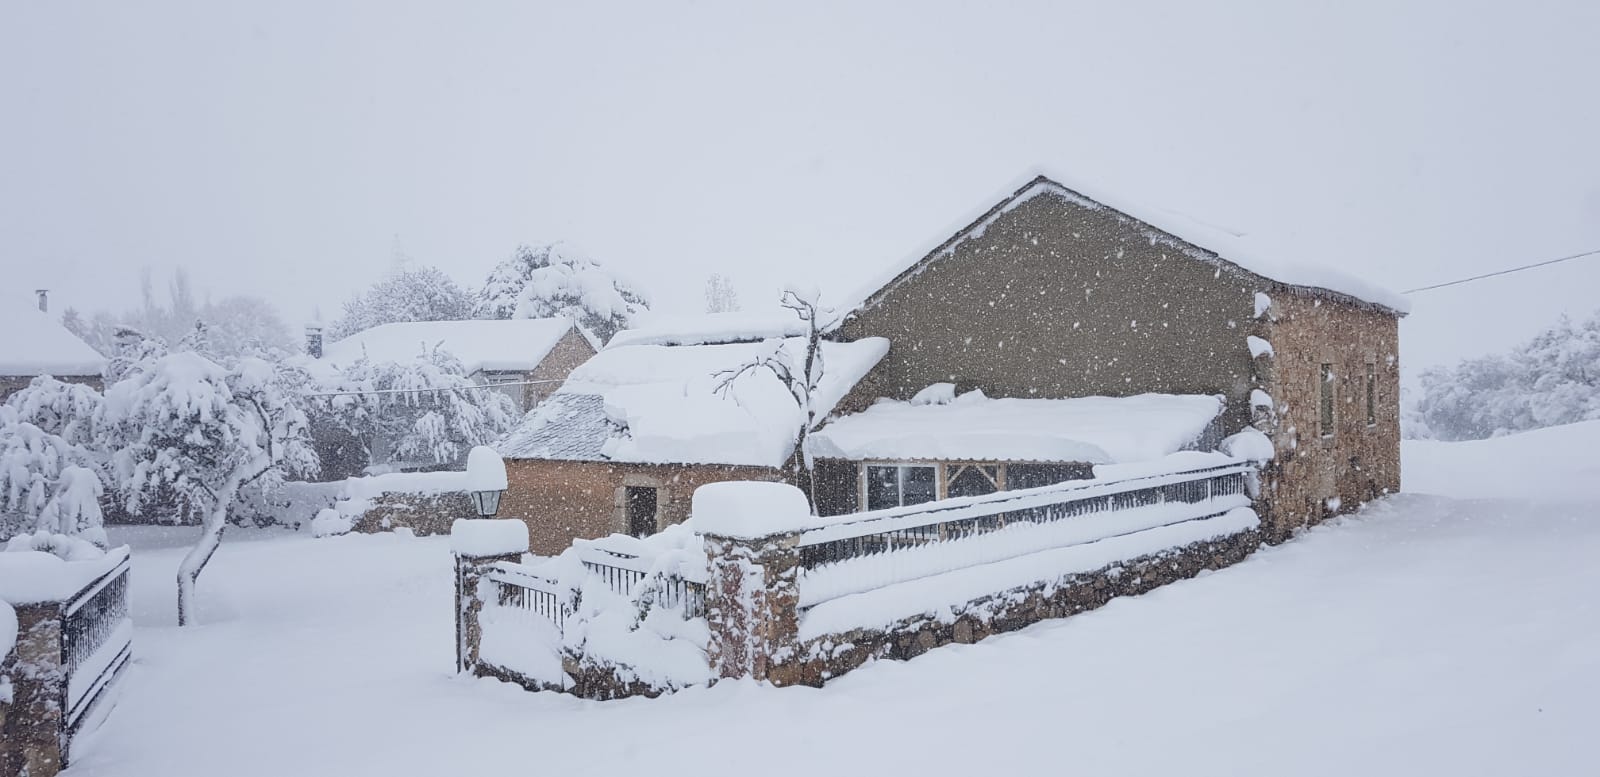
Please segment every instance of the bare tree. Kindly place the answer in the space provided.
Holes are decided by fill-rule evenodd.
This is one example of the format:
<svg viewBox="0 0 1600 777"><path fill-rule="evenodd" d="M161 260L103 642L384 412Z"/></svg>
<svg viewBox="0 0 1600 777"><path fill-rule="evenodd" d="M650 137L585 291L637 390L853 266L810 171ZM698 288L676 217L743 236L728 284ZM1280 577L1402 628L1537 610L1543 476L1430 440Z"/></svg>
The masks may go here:
<svg viewBox="0 0 1600 777"><path fill-rule="evenodd" d="M719 273L713 273L707 279L705 289L706 313L714 313L733 312L741 310L737 292L729 278Z"/></svg>
<svg viewBox="0 0 1600 777"><path fill-rule="evenodd" d="M788 346L790 339L779 339L772 350L736 368L719 371L714 375L719 381L714 391L726 398L739 377L765 370L777 378L789 393L801 412L801 420L795 436L795 447L789 467L796 484L807 493L814 512L816 508L811 458L806 453L807 438L819 421L815 399L824 373L824 358L821 333L827 326L818 319L829 311L819 308L819 293L813 288L805 289L789 286L784 290L781 305L795 314L805 326L803 353L795 354Z"/></svg>

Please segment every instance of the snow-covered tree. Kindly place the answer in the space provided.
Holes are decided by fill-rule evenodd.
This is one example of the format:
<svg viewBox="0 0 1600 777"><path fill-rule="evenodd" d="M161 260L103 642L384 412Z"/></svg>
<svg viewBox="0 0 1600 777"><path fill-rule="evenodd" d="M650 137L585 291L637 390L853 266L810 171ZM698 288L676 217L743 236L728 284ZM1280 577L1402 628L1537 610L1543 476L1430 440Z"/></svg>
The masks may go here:
<svg viewBox="0 0 1600 777"><path fill-rule="evenodd" d="M165 507L202 518L201 538L184 558L177 573L179 625L192 623L194 583L219 545L232 502L245 485L315 472L317 465L305 416L287 393L274 365L259 359L242 359L231 371L193 351L178 351L141 363L107 391L99 420L118 492L135 512L145 500L159 500Z"/></svg>
<svg viewBox="0 0 1600 777"><path fill-rule="evenodd" d="M422 349L416 358L408 361L375 362L362 359L344 367L333 382L320 385L320 391L334 395L316 398L313 413L319 426L341 433L360 447L364 465L402 463L448 464L461 460L472 447L491 443L516 424L515 403L507 396L470 380L459 360L440 347ZM342 468L353 469L350 463L341 462ZM325 439L343 440L318 434Z"/></svg>
<svg viewBox="0 0 1600 777"><path fill-rule="evenodd" d="M822 332L833 322L826 319L833 311L819 306L820 294L816 287L803 288L791 285L785 289L781 302L783 307L793 312L805 326L806 335L797 355L783 339L778 339L770 351L734 369L720 371L716 375L720 380L715 390L725 398L732 391L735 381L747 374L766 371L775 376L788 392L801 412L801 420L795 433L795 451L789 465L799 487L807 493L815 511L816 503L812 470L813 463L807 451L807 438L821 421L816 396L825 372Z"/></svg>
<svg viewBox="0 0 1600 777"><path fill-rule="evenodd" d="M1414 410L1426 429L1441 440L1476 439L1561 424L1600 418L1600 312L1578 326L1565 317L1510 353L1464 360L1454 367L1439 367L1424 371L1421 376L1423 393Z"/></svg>
<svg viewBox="0 0 1600 777"><path fill-rule="evenodd" d="M478 295L475 313L478 318L542 318L566 316L592 332L603 341L627 325L634 315L648 309L648 300L642 292L570 244L558 242L538 247L519 246L513 256L500 263L491 273Z"/></svg>
<svg viewBox="0 0 1600 777"><path fill-rule="evenodd" d="M741 310L737 292L729 278L719 273L714 273L707 278L705 290L706 312L712 313L735 312Z"/></svg>
<svg viewBox="0 0 1600 777"><path fill-rule="evenodd" d="M327 336L331 339L340 339L378 325L397 322L461 320L473 318L473 298L438 268L424 266L415 268L398 268L361 295L345 303L342 316L327 327Z"/></svg>

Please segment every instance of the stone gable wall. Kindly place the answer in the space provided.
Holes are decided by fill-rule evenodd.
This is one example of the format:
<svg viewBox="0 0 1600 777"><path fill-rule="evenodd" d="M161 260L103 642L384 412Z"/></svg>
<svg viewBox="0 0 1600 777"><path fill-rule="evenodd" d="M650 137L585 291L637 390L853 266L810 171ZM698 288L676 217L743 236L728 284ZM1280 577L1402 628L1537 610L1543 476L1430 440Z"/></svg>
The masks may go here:
<svg viewBox="0 0 1600 777"><path fill-rule="evenodd" d="M1400 489L1400 463L1398 321L1394 315L1372 309L1329 303L1313 297L1280 292L1273 295L1272 309L1262 334L1273 346L1273 356L1259 360L1263 387L1274 399L1275 409L1259 423L1272 437L1278 455L1262 475L1263 528L1269 540L1279 542L1295 530L1353 510L1368 501ZM1334 372L1334 427L1332 436L1324 436L1320 427L1321 364L1331 364ZM1375 367L1375 424L1367 423L1366 374L1369 363Z"/></svg>

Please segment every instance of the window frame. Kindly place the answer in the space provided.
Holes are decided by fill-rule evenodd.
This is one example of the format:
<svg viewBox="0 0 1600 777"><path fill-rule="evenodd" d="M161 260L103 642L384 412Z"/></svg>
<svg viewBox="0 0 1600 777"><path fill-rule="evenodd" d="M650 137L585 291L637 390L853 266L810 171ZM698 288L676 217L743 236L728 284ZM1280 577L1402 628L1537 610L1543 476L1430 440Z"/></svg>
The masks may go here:
<svg viewBox="0 0 1600 777"><path fill-rule="evenodd" d="M1377 425L1376 400L1376 393L1377 375L1376 362L1369 360L1366 364L1366 377L1365 394L1367 427L1373 427Z"/></svg>
<svg viewBox="0 0 1600 777"><path fill-rule="evenodd" d="M924 468L933 470L934 475L933 486L933 497L930 501L938 501L943 493L944 485L944 467L938 462L874 460L862 462L859 479L859 495L861 508L866 511L893 509L906 506L904 501L905 489L905 470L912 468ZM883 507L871 507L869 501L870 470L875 467L896 467L896 489L897 504Z"/></svg>
<svg viewBox="0 0 1600 777"><path fill-rule="evenodd" d="M1336 373L1332 362L1321 362L1317 374L1319 387L1318 420L1320 438L1330 439L1335 436L1337 421Z"/></svg>

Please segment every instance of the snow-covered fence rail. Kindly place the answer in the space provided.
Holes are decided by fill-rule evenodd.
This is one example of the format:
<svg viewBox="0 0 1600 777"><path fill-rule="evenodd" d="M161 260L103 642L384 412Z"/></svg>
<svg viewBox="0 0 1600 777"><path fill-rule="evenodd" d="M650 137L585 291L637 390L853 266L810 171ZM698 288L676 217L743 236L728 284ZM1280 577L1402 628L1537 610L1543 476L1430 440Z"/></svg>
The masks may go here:
<svg viewBox="0 0 1600 777"><path fill-rule="evenodd" d="M0 774L51 775L66 767L74 753L75 741L94 727L110 710L119 678L131 659L133 625L128 610L129 553L125 546L84 560L64 561L48 552L0 552L0 596L15 613L17 630L14 650L0 657L0 686L9 687L9 698L0 704Z"/></svg>
<svg viewBox="0 0 1600 777"><path fill-rule="evenodd" d="M1247 464L1234 464L1119 480L1069 483L837 517L827 525L801 532L798 539L800 606L803 610L832 599L965 568L1185 522L1212 518L1250 504L1246 479L1255 468Z"/></svg>
<svg viewBox="0 0 1600 777"><path fill-rule="evenodd" d="M493 588L492 600L499 606L527 610L548 620L558 628L563 627L572 610L573 591L554 579L534 572L526 565L506 562L497 562L490 566L484 578Z"/></svg>
<svg viewBox="0 0 1600 777"><path fill-rule="evenodd" d="M657 604L680 610L686 618L703 617L705 612L705 589L702 565L688 565L669 572L655 569L658 559L636 553L605 547L605 540L599 540L584 549L580 556L586 571L602 580L612 592L625 597L636 597L640 592L639 586L654 577L651 594Z"/></svg>

